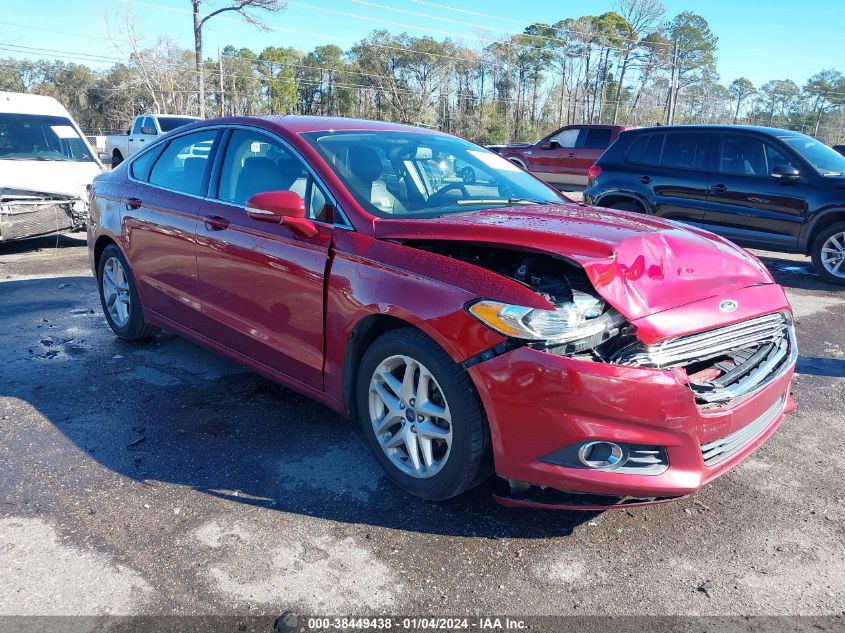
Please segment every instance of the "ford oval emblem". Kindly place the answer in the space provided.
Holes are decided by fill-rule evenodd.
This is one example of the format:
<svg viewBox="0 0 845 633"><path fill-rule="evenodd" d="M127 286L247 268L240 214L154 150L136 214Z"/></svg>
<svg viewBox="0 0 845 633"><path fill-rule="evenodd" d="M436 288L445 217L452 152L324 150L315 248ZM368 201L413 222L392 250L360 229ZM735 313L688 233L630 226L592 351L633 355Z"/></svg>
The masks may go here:
<svg viewBox="0 0 845 633"><path fill-rule="evenodd" d="M733 300L723 300L719 305L719 310L725 313L729 313L733 312L738 309L739 305L737 301Z"/></svg>

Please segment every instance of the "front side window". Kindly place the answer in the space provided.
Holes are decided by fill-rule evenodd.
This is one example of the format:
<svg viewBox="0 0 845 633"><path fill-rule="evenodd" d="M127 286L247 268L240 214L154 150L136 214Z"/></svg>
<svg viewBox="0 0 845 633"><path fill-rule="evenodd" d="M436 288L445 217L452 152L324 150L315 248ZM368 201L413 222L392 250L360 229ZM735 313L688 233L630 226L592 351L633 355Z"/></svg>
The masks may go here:
<svg viewBox="0 0 845 633"><path fill-rule="evenodd" d="M549 139L550 144L556 143L561 148L575 148L581 128L564 129Z"/></svg>
<svg viewBox="0 0 845 633"><path fill-rule="evenodd" d="M557 191L534 178L501 156L464 140L446 135L399 131L328 131L303 134L303 138L312 145L364 209L371 214L384 217L399 216L433 217L451 213L470 212L476 209L543 203L559 203L565 200Z"/></svg>
<svg viewBox="0 0 845 633"><path fill-rule="evenodd" d="M779 150L759 139L744 135L729 135L723 135L719 159L719 171L731 174L764 177L769 177L777 165L791 165L791 163Z"/></svg>
<svg viewBox="0 0 845 633"><path fill-rule="evenodd" d="M585 149L599 149L604 150L610 145L612 133L611 129L607 128L588 128L583 147Z"/></svg>
<svg viewBox="0 0 845 633"><path fill-rule="evenodd" d="M0 113L0 160L28 160L51 161L94 162L94 156L69 119L65 117L6 113Z"/></svg>
<svg viewBox="0 0 845 633"><path fill-rule="evenodd" d="M277 141L261 133L245 130L234 130L231 135L224 158L220 175L217 198L222 201L243 206L252 195L266 191L287 190L295 192L305 201L306 211L310 219L325 220L326 197L316 185L301 160Z"/></svg>
<svg viewBox="0 0 845 633"><path fill-rule="evenodd" d="M143 121L142 133L149 135L157 135L154 118L150 117L145 117Z"/></svg>
<svg viewBox="0 0 845 633"><path fill-rule="evenodd" d="M205 130L173 139L167 146L153 166L149 179L151 184L193 195L204 195L204 178L208 167L211 150L217 135L217 130Z"/></svg>
<svg viewBox="0 0 845 633"><path fill-rule="evenodd" d="M662 153L661 166L665 167L702 170L705 168L708 142L710 135L696 132L677 132L667 134Z"/></svg>
<svg viewBox="0 0 845 633"><path fill-rule="evenodd" d="M832 176L845 175L845 157L826 145L808 136L797 134L780 137L783 142L800 154L823 176Z"/></svg>
<svg viewBox="0 0 845 633"><path fill-rule="evenodd" d="M131 132L134 135L141 134L141 128L145 125L144 120L145 122L145 117L137 117L134 121L133 126Z"/></svg>

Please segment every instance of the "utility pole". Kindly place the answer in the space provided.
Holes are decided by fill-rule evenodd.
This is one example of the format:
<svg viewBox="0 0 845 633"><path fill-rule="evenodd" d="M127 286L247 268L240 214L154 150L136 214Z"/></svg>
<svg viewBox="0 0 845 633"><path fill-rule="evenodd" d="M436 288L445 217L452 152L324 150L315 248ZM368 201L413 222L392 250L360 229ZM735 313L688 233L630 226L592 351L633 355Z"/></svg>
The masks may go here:
<svg viewBox="0 0 845 633"><path fill-rule="evenodd" d="M674 40L673 48L669 94L667 118L667 125L673 124L675 115L677 95L678 71L679 45L678 39Z"/></svg>
<svg viewBox="0 0 845 633"><path fill-rule="evenodd" d="M220 117L225 117L224 89L223 61L221 52L218 46L218 54L219 76L219 89L220 111Z"/></svg>

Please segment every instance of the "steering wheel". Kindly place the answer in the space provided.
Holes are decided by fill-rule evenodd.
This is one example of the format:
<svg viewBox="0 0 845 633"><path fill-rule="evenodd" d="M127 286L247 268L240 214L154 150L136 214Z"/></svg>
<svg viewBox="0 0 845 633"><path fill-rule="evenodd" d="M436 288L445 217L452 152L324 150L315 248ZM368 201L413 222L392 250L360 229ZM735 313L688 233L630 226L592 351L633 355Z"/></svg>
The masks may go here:
<svg viewBox="0 0 845 633"><path fill-rule="evenodd" d="M470 195L466 187L463 183L449 183L434 193L428 198L426 206L439 206L446 203L445 194L449 191L457 189L462 193L465 198L469 198Z"/></svg>
<svg viewBox="0 0 845 633"><path fill-rule="evenodd" d="M463 169L462 178L463 182L467 184L474 184L476 179L476 175L475 171L472 167L468 166Z"/></svg>

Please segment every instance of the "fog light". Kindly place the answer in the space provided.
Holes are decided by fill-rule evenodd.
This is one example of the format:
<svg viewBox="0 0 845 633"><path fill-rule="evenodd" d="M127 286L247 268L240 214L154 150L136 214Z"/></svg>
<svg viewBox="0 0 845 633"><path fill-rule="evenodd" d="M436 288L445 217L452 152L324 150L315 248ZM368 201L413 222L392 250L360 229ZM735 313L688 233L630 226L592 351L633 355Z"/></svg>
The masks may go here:
<svg viewBox="0 0 845 633"><path fill-rule="evenodd" d="M605 468L604 469L620 466L624 464L624 455L622 447L616 443L605 441L592 441L581 445L578 451L578 459L585 467L593 469Z"/></svg>

